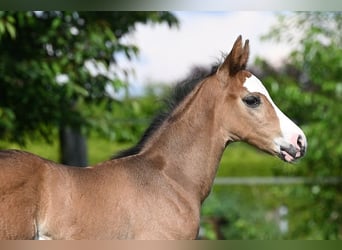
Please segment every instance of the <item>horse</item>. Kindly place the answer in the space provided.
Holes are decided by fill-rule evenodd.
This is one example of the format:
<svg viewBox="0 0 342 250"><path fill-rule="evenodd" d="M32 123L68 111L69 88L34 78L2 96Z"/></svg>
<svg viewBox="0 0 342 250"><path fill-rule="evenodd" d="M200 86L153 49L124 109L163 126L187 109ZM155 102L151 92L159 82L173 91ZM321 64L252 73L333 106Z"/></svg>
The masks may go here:
<svg viewBox="0 0 342 250"><path fill-rule="evenodd" d="M236 40L230 52L219 66L205 77L179 86L170 110L156 118L136 146L111 159L95 165L83 168L62 165L42 158L28 152L17 150L0 150L0 239L194 239L198 236L201 205L210 193L220 160L225 149L231 142L244 141L287 162L291 163L304 156L307 148L307 141L303 131L282 112L275 104L261 81L246 69L249 53L249 40L243 41L240 35Z"/></svg>

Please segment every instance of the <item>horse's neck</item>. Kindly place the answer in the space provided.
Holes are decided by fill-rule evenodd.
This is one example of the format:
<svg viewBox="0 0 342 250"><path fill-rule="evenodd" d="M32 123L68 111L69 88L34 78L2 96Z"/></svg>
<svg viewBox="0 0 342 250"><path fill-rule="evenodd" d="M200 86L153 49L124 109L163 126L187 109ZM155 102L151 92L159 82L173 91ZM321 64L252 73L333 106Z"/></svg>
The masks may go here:
<svg viewBox="0 0 342 250"><path fill-rule="evenodd" d="M179 183L186 189L191 189L191 192L196 192L201 202L205 199L210 191L224 148L225 142L219 134L219 129L217 125L215 110L215 96L207 97L208 89L204 91L205 86L200 86L184 100L184 101L163 124L153 137L148 142L143 151L153 159L158 159L158 162L163 164L162 168L166 175Z"/></svg>

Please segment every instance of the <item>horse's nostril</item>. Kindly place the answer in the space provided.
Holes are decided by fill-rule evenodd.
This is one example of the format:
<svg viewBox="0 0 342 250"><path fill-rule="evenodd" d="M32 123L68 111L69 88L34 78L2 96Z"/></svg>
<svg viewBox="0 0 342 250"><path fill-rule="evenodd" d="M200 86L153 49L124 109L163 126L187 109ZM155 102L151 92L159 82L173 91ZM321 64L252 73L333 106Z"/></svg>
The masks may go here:
<svg viewBox="0 0 342 250"><path fill-rule="evenodd" d="M300 134L297 139L297 145L301 148L303 148L302 140L302 136Z"/></svg>
<svg viewBox="0 0 342 250"><path fill-rule="evenodd" d="M303 139L302 135L299 135L297 139L297 146L299 147L299 151L302 157L305 154L306 150L305 139Z"/></svg>

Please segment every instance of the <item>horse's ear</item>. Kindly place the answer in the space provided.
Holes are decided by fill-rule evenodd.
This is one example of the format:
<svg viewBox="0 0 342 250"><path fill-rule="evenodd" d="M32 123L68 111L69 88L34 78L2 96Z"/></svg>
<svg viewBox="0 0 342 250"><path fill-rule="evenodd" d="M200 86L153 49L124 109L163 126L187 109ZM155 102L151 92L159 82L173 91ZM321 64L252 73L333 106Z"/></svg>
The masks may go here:
<svg viewBox="0 0 342 250"><path fill-rule="evenodd" d="M233 77L234 76L240 71L245 69L246 67L249 55L249 40L246 40L244 46L243 45L242 39L241 35L240 35L235 42L231 51L220 66L217 71L217 74L221 82L226 82L229 77Z"/></svg>

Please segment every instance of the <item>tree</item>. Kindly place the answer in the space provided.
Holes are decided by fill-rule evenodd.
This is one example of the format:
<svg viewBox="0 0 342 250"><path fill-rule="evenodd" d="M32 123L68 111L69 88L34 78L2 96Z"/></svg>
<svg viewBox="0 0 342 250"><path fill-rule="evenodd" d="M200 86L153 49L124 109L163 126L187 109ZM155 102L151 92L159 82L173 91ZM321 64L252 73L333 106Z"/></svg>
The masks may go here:
<svg viewBox="0 0 342 250"><path fill-rule="evenodd" d="M116 62L117 57L124 56L130 59L138 55L138 48L133 44L129 44L122 39L127 34L134 31L136 24L166 23L171 27L178 24L176 17L168 12L63 12L59 11L25 12L7 12L1 11L0 17L0 139L24 144L28 139L34 139L38 136L51 141L51 136L57 128L60 134L61 142L62 161L66 163L86 165L85 158L78 163L65 158L69 151L71 156L75 155L77 149L83 148L80 153L84 154L86 148L83 136L91 128L99 131L108 135L113 133L111 129L114 122L111 112L116 101L113 97L113 92L126 87L125 76L131 73L128 69L121 68ZM76 144L70 142L70 135L77 139ZM67 150L63 150L68 145L72 147Z"/></svg>
<svg viewBox="0 0 342 250"><path fill-rule="evenodd" d="M342 85L341 81L342 69L342 37L339 31L342 30L342 14L338 12L304 12L280 15L278 24L263 38L290 43L297 45L281 69L276 69L260 58L258 62L264 73L264 81L271 93L282 105L283 110L296 120L304 129L308 138L308 152L301 165L303 167L296 169L295 174L314 177L333 176L342 177L342 146L341 141L342 133L341 126L342 110L340 104L342 100ZM291 232L298 237L313 237L325 239L336 239L342 237L342 209L341 182L337 185L327 186L320 184L306 187L306 190L298 190L293 195L303 200L294 212L298 230ZM303 206L308 206L307 208L310 213L304 212Z"/></svg>

